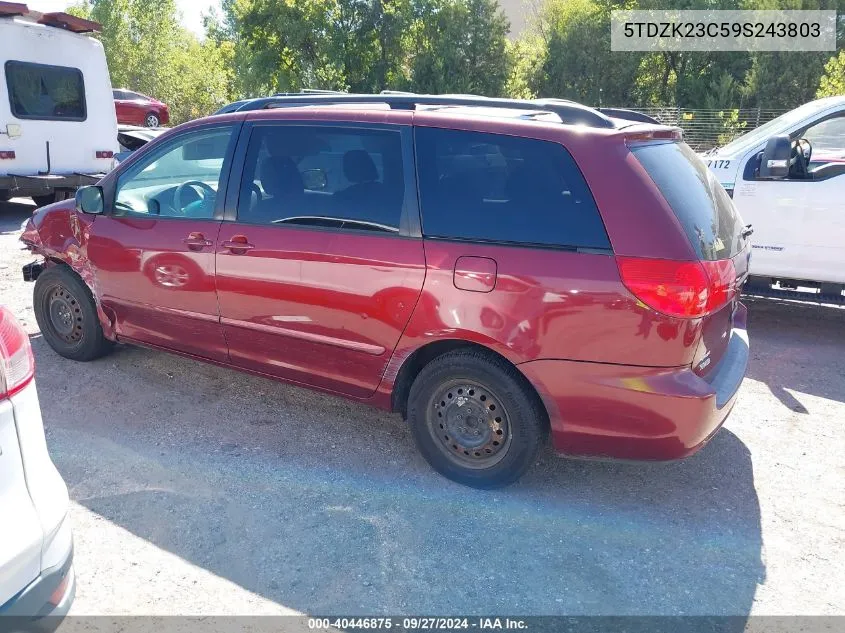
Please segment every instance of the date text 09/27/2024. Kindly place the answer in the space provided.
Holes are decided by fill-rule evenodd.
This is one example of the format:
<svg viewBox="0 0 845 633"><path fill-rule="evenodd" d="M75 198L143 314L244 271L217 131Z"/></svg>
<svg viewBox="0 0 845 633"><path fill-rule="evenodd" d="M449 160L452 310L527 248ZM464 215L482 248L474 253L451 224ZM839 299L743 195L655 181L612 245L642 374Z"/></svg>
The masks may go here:
<svg viewBox="0 0 845 633"><path fill-rule="evenodd" d="M308 620L308 628L315 630L337 629L342 630L386 630L395 629L401 631L432 630L445 631L476 630L527 630L528 626L524 620L518 619L494 617L477 617L473 618L461 617L404 617L400 618L380 617L354 617L350 618L334 617L315 617Z"/></svg>

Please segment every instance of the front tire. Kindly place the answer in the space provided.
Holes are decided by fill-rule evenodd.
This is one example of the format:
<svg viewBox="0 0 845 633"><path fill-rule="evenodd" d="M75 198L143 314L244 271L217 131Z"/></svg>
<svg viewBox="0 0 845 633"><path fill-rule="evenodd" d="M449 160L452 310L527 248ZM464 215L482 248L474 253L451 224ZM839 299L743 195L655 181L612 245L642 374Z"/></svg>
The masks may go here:
<svg viewBox="0 0 845 633"><path fill-rule="evenodd" d="M160 120L157 114L151 112L146 115L145 120L145 126L150 128L159 127L160 123Z"/></svg>
<svg viewBox="0 0 845 633"><path fill-rule="evenodd" d="M511 365L497 356L477 350L458 350L444 355L428 363L414 380L409 395L408 414L413 436L419 450L433 468L448 478L468 486L485 489L501 487L516 481L534 464L545 436L545 413L538 398L522 375Z"/></svg>
<svg viewBox="0 0 845 633"><path fill-rule="evenodd" d="M111 347L111 343L103 334L93 297L89 289L75 272L63 265L55 265L43 271L37 278L34 289L33 302L36 319L43 336L52 349L65 358L80 361L89 361L100 357L107 353Z"/></svg>

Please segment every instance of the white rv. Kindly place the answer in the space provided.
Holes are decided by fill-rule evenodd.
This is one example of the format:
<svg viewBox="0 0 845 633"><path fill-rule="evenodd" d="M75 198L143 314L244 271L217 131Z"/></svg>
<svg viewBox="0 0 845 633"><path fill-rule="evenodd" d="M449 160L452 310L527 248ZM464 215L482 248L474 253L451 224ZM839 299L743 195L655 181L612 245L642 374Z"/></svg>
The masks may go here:
<svg viewBox="0 0 845 633"><path fill-rule="evenodd" d="M18 196L31 196L39 206L71 196L78 186L95 182L111 168L113 156L117 149L117 124L109 74L102 44L86 34L100 29L98 24L62 13L38 13L21 4L0 2L0 160L0 200Z"/></svg>
<svg viewBox="0 0 845 633"><path fill-rule="evenodd" d="M845 287L845 95L817 100L803 105L741 136L725 146L713 150L702 157L732 198L742 218L753 227L753 252L750 269L749 287L754 293L771 294L773 284L778 283L778 289L816 288L821 295L839 302L845 302L842 292Z"/></svg>

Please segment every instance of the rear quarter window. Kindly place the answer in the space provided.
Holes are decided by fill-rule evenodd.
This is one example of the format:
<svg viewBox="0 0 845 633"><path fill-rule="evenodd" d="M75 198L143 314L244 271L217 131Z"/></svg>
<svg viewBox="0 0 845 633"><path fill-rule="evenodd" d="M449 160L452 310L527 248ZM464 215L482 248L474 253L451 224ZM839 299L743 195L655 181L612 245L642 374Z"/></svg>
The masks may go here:
<svg viewBox="0 0 845 633"><path fill-rule="evenodd" d="M742 221L727 193L707 167L685 143L667 142L635 145L631 150L657 186L677 217L699 258L703 260L718 260L732 258L743 249Z"/></svg>
<svg viewBox="0 0 845 633"><path fill-rule="evenodd" d="M87 116L83 73L77 68L32 63L10 60L5 63L5 74L12 115L21 119L84 121Z"/></svg>
<svg viewBox="0 0 845 633"><path fill-rule="evenodd" d="M429 237L552 247L610 249L608 237L592 195L572 156L562 145L553 142L496 134L421 127L415 130L420 199L424 234Z"/></svg>

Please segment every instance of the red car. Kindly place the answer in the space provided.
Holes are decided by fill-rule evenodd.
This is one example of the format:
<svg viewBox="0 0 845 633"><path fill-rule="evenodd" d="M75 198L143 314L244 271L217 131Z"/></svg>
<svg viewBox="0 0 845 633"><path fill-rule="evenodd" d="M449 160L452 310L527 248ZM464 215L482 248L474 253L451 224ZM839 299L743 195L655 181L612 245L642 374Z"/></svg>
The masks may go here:
<svg viewBox="0 0 845 633"><path fill-rule="evenodd" d="M151 97L135 92L123 89L114 89L113 95L118 123L136 125L148 127L157 127L169 123L169 110L167 105Z"/></svg>
<svg viewBox="0 0 845 633"><path fill-rule="evenodd" d="M35 279L34 310L45 339L60 355L85 362L103 355L114 341L145 345L339 395L404 414L423 456L443 475L470 485L490 488L517 480L532 464L547 436L561 455L665 461L690 455L709 441L731 411L749 359L745 309L737 293L748 272L749 235L726 193L674 128L607 117L593 109L562 101L519 101L405 94L278 97L276 108L217 116L187 123L148 143L95 186L79 189L76 199L37 210L21 238L42 259L24 268L25 279Z"/></svg>

